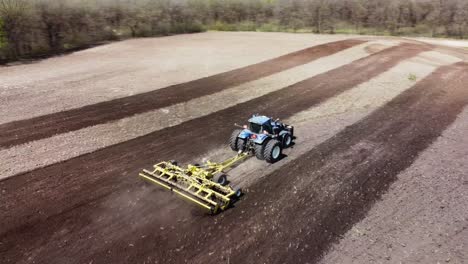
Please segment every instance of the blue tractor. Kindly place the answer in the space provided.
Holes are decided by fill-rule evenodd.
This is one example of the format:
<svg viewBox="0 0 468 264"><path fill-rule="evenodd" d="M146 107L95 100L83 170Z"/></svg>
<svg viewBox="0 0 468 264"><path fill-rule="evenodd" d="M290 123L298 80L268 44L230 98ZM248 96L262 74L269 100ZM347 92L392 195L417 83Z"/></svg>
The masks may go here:
<svg viewBox="0 0 468 264"><path fill-rule="evenodd" d="M249 124L241 127L244 129L238 129L234 130L230 138L230 142L229 143L232 150L242 152L252 151L258 159L265 160L270 163L273 163L277 161L281 158L282 150L289 147L293 144L294 134L294 130L293 126L287 125L279 121L278 119L274 120L266 116L258 115L254 115L248 120Z"/></svg>

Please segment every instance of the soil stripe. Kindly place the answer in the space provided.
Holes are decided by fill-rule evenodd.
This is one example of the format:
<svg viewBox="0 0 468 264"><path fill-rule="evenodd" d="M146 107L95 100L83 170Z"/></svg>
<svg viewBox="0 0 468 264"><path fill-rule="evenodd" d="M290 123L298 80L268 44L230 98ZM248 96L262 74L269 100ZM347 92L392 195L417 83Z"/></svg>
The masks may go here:
<svg viewBox="0 0 468 264"><path fill-rule="evenodd" d="M124 118L116 121L89 127L16 146L0 151L0 175L0 179L42 167L65 160L138 137L203 116L281 89L285 87L347 64L370 55L365 49L374 42L359 45L320 59L253 81L210 95L201 97L164 108ZM21 159L21 167L17 162Z"/></svg>
<svg viewBox="0 0 468 264"><path fill-rule="evenodd" d="M0 125L0 149L15 145L52 136L58 134L76 130L86 127L109 122L133 115L183 102L199 97L215 93L225 89L251 81L307 63L322 57L327 56L365 42L361 40L345 40L316 46L253 65L220 74L181 84L171 86L153 91L86 106L70 110L29 119L12 122Z"/></svg>
<svg viewBox="0 0 468 264"><path fill-rule="evenodd" d="M447 56L437 52L432 51L422 53L415 57L398 64L388 71L372 79L334 97L314 107L295 114L284 121L289 124L295 124L295 132L298 137L293 148L284 151L287 158L266 167L264 162L259 162L255 159L251 159L229 172L229 177L236 185L244 188L264 177L332 137L347 127L361 120L396 97L401 93L414 86L416 82L408 76L412 73L416 73L418 81L424 79L440 67L453 64L462 60L451 56ZM202 159L217 160L222 159L221 155L227 158L232 155L231 149L222 148L194 160L197 162Z"/></svg>
<svg viewBox="0 0 468 264"><path fill-rule="evenodd" d="M468 81L468 63L459 63L455 65L443 67L363 120L347 128L335 136L289 164L270 174L251 188L251 194L242 202L249 205L241 207L245 212L240 219L236 212L227 211L220 225L229 233L223 232L222 237L229 236L232 244L241 245L231 253L230 258L233 263L252 258L261 252L265 262L279 262L283 263L302 262L315 263L329 246L336 241L358 221L364 217L371 206L384 193L399 174L413 163L420 153L430 146L457 117L468 103L468 91L465 86ZM196 263L211 263L206 258L206 252L201 252L198 259L190 258ZM279 227L274 232L276 236L274 242L270 239L271 231L270 227ZM213 236L206 240L197 242L209 245L212 238L215 242L219 237ZM247 242L243 239L246 234L255 237ZM211 249L222 253L225 246L219 244L221 248ZM258 230L258 223L266 229ZM269 250L282 248L290 250ZM268 205L268 210L260 209Z"/></svg>
<svg viewBox="0 0 468 264"><path fill-rule="evenodd" d="M159 160L176 158L183 161L224 144L232 129L232 122L241 122L253 112L259 112L274 116L285 118L328 99L386 71L405 59L415 56L427 48L418 45L405 44L382 51L339 68L258 98L203 117L138 138L57 164L25 174L12 177L0 182L0 188L3 192L0 201L0 216L3 220L2 233L14 228L59 214L80 204L86 204L123 186L139 184L136 174L139 170ZM41 214L35 213L40 208Z"/></svg>

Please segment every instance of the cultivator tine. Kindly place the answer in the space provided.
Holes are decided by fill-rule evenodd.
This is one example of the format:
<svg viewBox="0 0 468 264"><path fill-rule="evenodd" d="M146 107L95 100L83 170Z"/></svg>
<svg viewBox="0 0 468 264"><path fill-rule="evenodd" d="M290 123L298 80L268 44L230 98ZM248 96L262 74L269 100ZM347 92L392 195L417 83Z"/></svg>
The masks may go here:
<svg viewBox="0 0 468 264"><path fill-rule="evenodd" d="M170 190L188 200L195 203L204 208L208 210L213 211L214 208L213 207L194 198L174 188L170 185L164 183L150 176L140 173L139 176L150 182L158 184L163 187Z"/></svg>

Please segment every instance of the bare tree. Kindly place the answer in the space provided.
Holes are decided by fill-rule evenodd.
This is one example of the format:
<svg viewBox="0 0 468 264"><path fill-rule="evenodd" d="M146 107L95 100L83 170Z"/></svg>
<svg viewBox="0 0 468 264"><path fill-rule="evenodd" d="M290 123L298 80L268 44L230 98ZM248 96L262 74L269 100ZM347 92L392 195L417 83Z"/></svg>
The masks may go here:
<svg viewBox="0 0 468 264"><path fill-rule="evenodd" d="M134 37L142 37L197 32L213 27L219 30L284 30L288 31L309 30L319 33L333 33L338 29L353 29L358 32L364 32L399 34L424 34L430 36L450 36L462 38L468 37L468 4L466 0L98 0L0 0L0 57L13 59L40 54L52 54L72 48L84 47L103 41Z"/></svg>
<svg viewBox="0 0 468 264"><path fill-rule="evenodd" d="M454 16L454 26L457 33L460 38L464 38L466 34L467 36L468 34L468 3L465 3L459 2L457 8L457 10Z"/></svg>
<svg viewBox="0 0 468 264"><path fill-rule="evenodd" d="M57 4L53 3L43 2L37 5L37 9L42 22L45 35L50 49L54 52L58 52L62 50L63 46L63 41L65 33L65 29L67 22L67 17L66 10L62 2L58 2Z"/></svg>
<svg viewBox="0 0 468 264"><path fill-rule="evenodd" d="M23 22L24 17L25 19L25 13L27 6L26 0L0 0L0 16L2 20L3 27L11 56L16 59L21 53L21 50L23 42L22 36L24 32L25 28Z"/></svg>

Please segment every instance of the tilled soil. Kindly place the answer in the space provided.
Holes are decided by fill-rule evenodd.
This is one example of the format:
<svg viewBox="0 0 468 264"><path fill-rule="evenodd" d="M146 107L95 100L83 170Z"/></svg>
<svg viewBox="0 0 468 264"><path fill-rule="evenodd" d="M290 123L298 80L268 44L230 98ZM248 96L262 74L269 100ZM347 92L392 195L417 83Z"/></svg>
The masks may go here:
<svg viewBox="0 0 468 264"><path fill-rule="evenodd" d="M211 94L247 82L298 66L362 43L360 40L343 40L343 41L320 45L296 52L274 59L253 65L197 80L168 87L149 92L95 104L25 120L17 121L0 125L0 147L8 147L30 141L52 136L56 134L67 132L94 125L104 123L137 114L179 103L195 98Z"/></svg>
<svg viewBox="0 0 468 264"><path fill-rule="evenodd" d="M231 263L314 263L373 208L374 203L385 193L401 172L408 168L454 121L468 103L468 64L464 62L445 66L450 60L440 64L429 61L437 58L426 54L431 48L424 45L403 43L397 46L383 49L375 47L374 54L297 83L238 104L146 135L87 154L0 181L0 217L2 221L0 232L1 263ZM357 115L339 132L322 143L307 149L300 145L300 154L287 156L279 164L268 165L269 172L256 180L245 181L247 193L234 207L219 215L209 216L165 191L136 179L138 171L157 161L177 158L182 164L210 153L222 153L234 122L241 122L251 114L257 112L297 121L301 117L314 119L307 112L320 105L325 116L320 122L338 122L333 115L343 113L342 108L330 109L334 104L325 104L333 98L344 100L340 95L348 95L350 100L361 106L362 115ZM363 91L372 88L368 81L393 72L396 66L410 59L437 68L431 75L432 67L422 80L416 79L412 87L403 87L400 95L381 95L391 101L383 105L376 100L367 104L355 93L347 93L354 89ZM177 97L174 102L187 101L186 95L170 91ZM314 48L327 52L329 45L342 45L337 42ZM102 116L108 115L107 110L103 107ZM305 134L303 144L311 137ZM378 109L365 109L380 104ZM297 129L303 133L307 133L307 129ZM295 152L294 147L284 153ZM346 262L336 257L336 262ZM359 116L366 116L358 122Z"/></svg>
<svg viewBox="0 0 468 264"><path fill-rule="evenodd" d="M197 263L215 263L215 259L207 257L207 253L211 251L219 252L234 263L260 256L265 263L315 263L327 247L339 238L357 221L366 215L366 212L396 178L399 173L411 165L417 155L429 146L456 118L468 102L468 92L463 85L468 79L467 63L456 65L442 68L433 75L401 95L363 120L349 127L321 145L271 174L251 188L255 195L251 195L242 202L250 201L248 207L243 207L244 214L238 215L232 211L227 212L219 224L225 232L216 233L213 227L213 236L207 237L203 243L212 247L187 257ZM231 244L215 245L211 244L225 236L229 236ZM271 190L275 192L275 196L267 195ZM434 124L428 129L427 123Z"/></svg>
<svg viewBox="0 0 468 264"><path fill-rule="evenodd" d="M139 137L170 126L174 126L186 121L218 111L272 92L306 79L365 57L370 54L364 49L375 42L367 42L362 44L290 69L262 78L235 86L207 96L195 97L187 101L162 108L123 118L115 122L110 122L54 136L1 150L0 155L4 157L0 162L0 178L11 176L34 169L62 161L109 146ZM18 156L22 156L22 164L16 163ZM2 166L7 170L1 170Z"/></svg>
<svg viewBox="0 0 468 264"><path fill-rule="evenodd" d="M468 94L462 85L468 78L467 63L442 68L433 75L401 95L363 120L347 128L329 140L269 175L249 188L249 195L234 209L214 218L200 216L187 223L173 223L165 233L165 227L154 227L153 231L159 235L151 235L147 228L133 231L143 236L130 241L137 248L149 244L155 247L146 251L132 250L120 241L108 247L114 254L109 254L105 250L93 256L88 260L116 261L122 258L131 262L155 252L159 259L175 263L236 263L248 261L254 264L260 257L263 263L315 263L329 246L338 239L357 221L366 215L367 211L396 178L398 174L410 165L418 155L428 147L455 119L468 102ZM166 251L166 246L161 247L161 242L168 243L173 251ZM438 124L431 129L427 129L427 123Z"/></svg>
<svg viewBox="0 0 468 264"><path fill-rule="evenodd" d="M462 112L454 123L427 149L421 154L411 166L398 175L398 179L382 197L369 211L365 218L351 228L320 262L323 263L455 263L465 263L468 258L468 225L468 180L466 173L468 166L468 149L459 146L468 146L468 137L464 136L468 133L468 107Z"/></svg>
<svg viewBox="0 0 468 264"><path fill-rule="evenodd" d="M232 129L231 125L226 125L226 120L240 121L253 112L267 112L271 115L286 118L290 115L306 109L357 85L387 70L401 61L422 52L424 48L410 44L403 44L375 54L328 72L238 105L171 127L110 147L21 175L0 182L0 186L6 193L2 197L6 201L0 205L5 230L8 230L21 223L47 218L84 201L88 202L99 196L107 193L121 184L135 179L126 177L127 173L133 175L144 166L156 160L167 160L177 156L179 161L187 161L191 156L198 155L224 144ZM43 189L53 185L54 195L42 195ZM31 208L41 208L42 214L32 213ZM217 127L215 131L206 131L205 127ZM15 206L21 200L22 207ZM57 199L57 203L50 203ZM25 187L19 190L20 185ZM24 196L22 199L14 198ZM114 183L109 186L109 181Z"/></svg>
<svg viewBox="0 0 468 264"><path fill-rule="evenodd" d="M174 85L191 81L244 67L317 45L347 39L349 36L274 33L260 34L253 32L208 32L204 33L173 36L161 38L132 39L77 52L66 56L60 56L28 64L0 68L0 124L68 110L88 105L147 92Z"/></svg>

